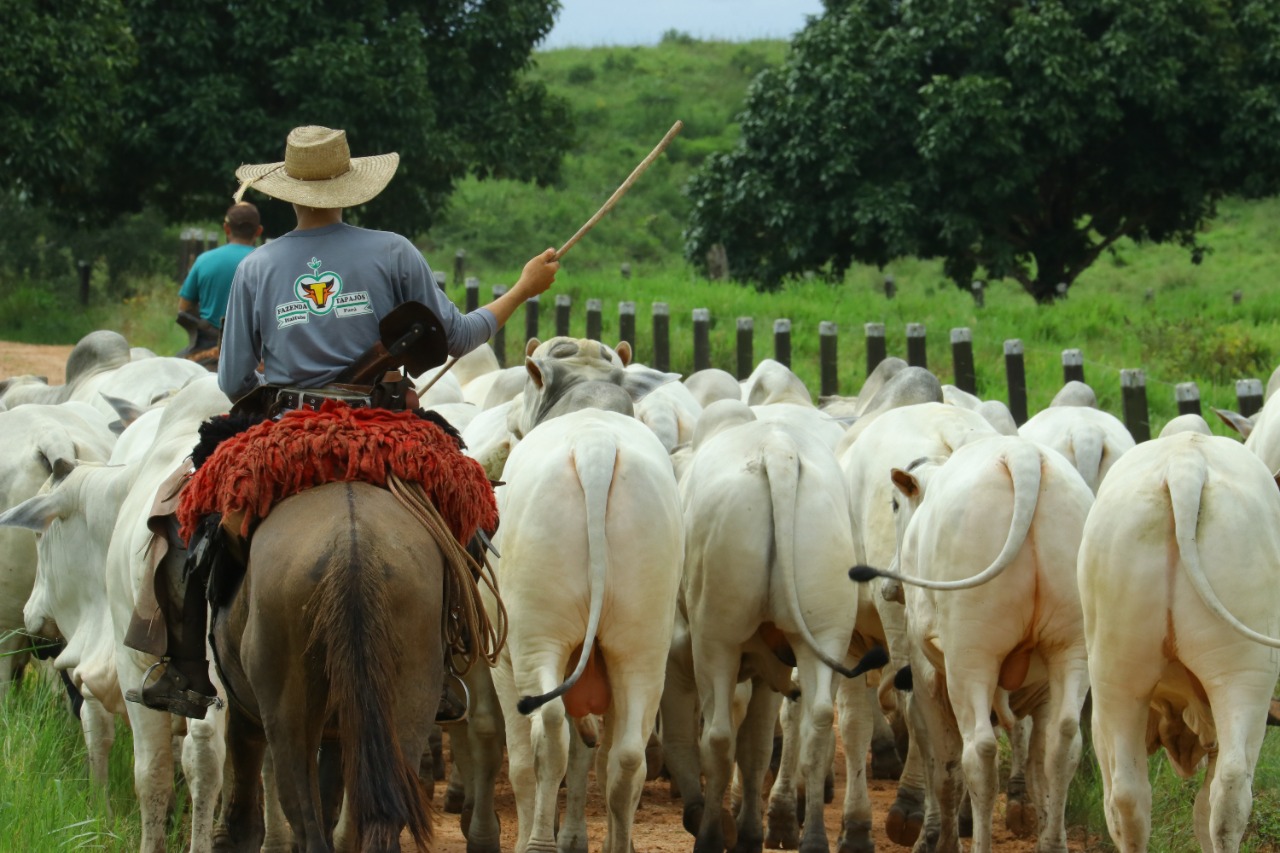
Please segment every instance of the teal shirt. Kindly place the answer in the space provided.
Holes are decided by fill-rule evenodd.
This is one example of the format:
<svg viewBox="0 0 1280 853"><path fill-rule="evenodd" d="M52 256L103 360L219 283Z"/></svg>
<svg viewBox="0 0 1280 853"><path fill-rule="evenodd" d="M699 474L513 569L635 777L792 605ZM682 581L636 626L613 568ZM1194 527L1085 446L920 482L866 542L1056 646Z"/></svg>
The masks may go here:
<svg viewBox="0 0 1280 853"><path fill-rule="evenodd" d="M180 298L199 303L200 317L221 329L225 315L232 281L236 270L242 260L254 250L254 246L229 243L198 255L179 293Z"/></svg>

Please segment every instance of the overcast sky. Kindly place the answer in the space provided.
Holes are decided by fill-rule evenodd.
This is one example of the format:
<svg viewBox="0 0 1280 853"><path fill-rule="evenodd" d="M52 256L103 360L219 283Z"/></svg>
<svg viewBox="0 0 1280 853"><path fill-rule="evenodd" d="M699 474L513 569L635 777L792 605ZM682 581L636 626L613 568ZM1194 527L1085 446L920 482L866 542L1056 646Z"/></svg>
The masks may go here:
<svg viewBox="0 0 1280 853"><path fill-rule="evenodd" d="M724 40L737 41L761 38L787 39L804 26L807 16L822 13L822 0L561 0L562 6L555 27L539 48L548 49L572 46L591 47L610 45L645 45L657 43L664 32L674 28L702 40Z"/></svg>

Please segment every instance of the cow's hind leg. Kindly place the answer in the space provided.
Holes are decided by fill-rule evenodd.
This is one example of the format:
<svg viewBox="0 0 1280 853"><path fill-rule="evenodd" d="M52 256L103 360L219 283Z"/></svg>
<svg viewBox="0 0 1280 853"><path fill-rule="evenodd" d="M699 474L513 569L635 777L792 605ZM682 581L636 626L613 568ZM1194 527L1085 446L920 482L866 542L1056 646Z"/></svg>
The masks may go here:
<svg viewBox="0 0 1280 853"><path fill-rule="evenodd" d="M182 764L192 803L191 822L191 853L207 853L211 848L214 809L222 789L226 747L226 725L224 712L210 709L205 720L190 720L187 727L188 731L182 746Z"/></svg>
<svg viewBox="0 0 1280 853"><path fill-rule="evenodd" d="M1266 730L1264 709L1269 706L1273 672L1259 674L1251 672L1232 681L1207 685L1217 733L1217 755L1211 755L1212 774L1206 773L1206 784L1209 789L1208 841L1215 853L1234 853L1239 847L1252 808L1252 780Z"/></svg>
<svg viewBox="0 0 1280 853"><path fill-rule="evenodd" d="M1094 746L1103 784L1105 817L1112 840L1122 853L1135 853L1146 850L1149 838L1152 797L1145 746L1150 692L1155 684L1133 687L1130 679L1121 676L1114 680L1101 677L1092 671L1092 726Z"/></svg>
<svg viewBox="0 0 1280 853"><path fill-rule="evenodd" d="M772 743L782 697L761 680L757 679L752 682L752 692L745 718L738 732L736 758L742 782L742 802L736 818L737 838L733 848L734 853L761 853L764 839L761 802L763 785L772 751Z"/></svg>
<svg viewBox="0 0 1280 853"><path fill-rule="evenodd" d="M733 711L736 676L739 664L738 647L719 643L701 643L694 637L695 673L703 716L703 729L700 744L701 763L704 779L704 811L695 846L695 853L720 853L727 847L723 819L725 794L729 785L736 745Z"/></svg>
<svg viewBox="0 0 1280 853"><path fill-rule="evenodd" d="M801 769L804 776L806 794L804 826L799 848L802 853L827 853L830 847L824 820L824 798L821 794L834 757L834 713L832 671L805 647L797 650L801 683Z"/></svg>
<svg viewBox="0 0 1280 853"><path fill-rule="evenodd" d="M797 849L800 842L800 826L798 816L798 799L796 775L799 763L800 743L799 725L801 712L798 699L788 699L780 708L780 723L782 734L782 743L777 771L769 796L766 822L765 845L771 849Z"/></svg>
<svg viewBox="0 0 1280 853"><path fill-rule="evenodd" d="M994 667L979 666L947 666L947 682L956 725L963 740L963 769L972 806L973 826L973 853L989 853L991 848L992 818L998 783L998 744L991 720L991 699L995 691L997 674Z"/></svg>
<svg viewBox="0 0 1280 853"><path fill-rule="evenodd" d="M618 674L612 684L613 700L610 710L605 714L602 755L605 765L604 779L607 816L607 832L603 853L633 853L632 834L635 813L643 788L646 772L645 749L656 718L663 680L661 669L648 679L634 672L629 674L625 667L612 664L611 671Z"/></svg>
<svg viewBox="0 0 1280 853"><path fill-rule="evenodd" d="M874 704L874 693L865 685L865 675L854 679L841 679L837 686L838 716L841 739L845 748L846 778L838 853L873 853L874 847L871 832L872 811L868 792L865 755L872 739L877 717L883 721L884 716Z"/></svg>
<svg viewBox="0 0 1280 853"><path fill-rule="evenodd" d="M1040 824L1036 853L1066 853L1065 807L1068 788L1080 758L1081 744L1079 720L1088 686L1087 664L1082 646L1047 661L1049 680L1047 701L1033 711L1035 748L1035 763L1031 769L1042 808L1038 816Z"/></svg>

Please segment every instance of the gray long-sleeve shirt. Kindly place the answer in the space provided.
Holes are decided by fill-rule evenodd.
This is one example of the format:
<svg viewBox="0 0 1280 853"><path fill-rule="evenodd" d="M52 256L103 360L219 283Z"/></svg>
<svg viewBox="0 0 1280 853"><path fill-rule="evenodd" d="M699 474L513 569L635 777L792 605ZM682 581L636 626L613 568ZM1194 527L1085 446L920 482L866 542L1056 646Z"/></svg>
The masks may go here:
<svg viewBox="0 0 1280 853"><path fill-rule="evenodd" d="M484 308L463 315L435 284L433 274L420 252L405 238L392 232L374 231L340 223L319 228L292 231L252 252L237 268L228 303L218 372L219 386L234 401L262 382L314 388L328 383L379 339L379 320L402 302L419 300L439 316L447 335L450 355L461 356L488 340L498 328L495 316ZM256 371L260 359L265 367L261 381Z"/></svg>

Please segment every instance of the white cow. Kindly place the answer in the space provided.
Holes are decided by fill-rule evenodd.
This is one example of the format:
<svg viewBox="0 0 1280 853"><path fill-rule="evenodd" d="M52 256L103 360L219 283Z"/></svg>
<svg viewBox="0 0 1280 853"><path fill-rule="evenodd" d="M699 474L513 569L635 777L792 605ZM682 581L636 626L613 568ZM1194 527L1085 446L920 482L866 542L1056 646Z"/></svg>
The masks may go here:
<svg viewBox="0 0 1280 853"><path fill-rule="evenodd" d="M839 456L853 504L850 520L857 562L874 566L888 566L896 553L897 537L892 504L894 488L890 475L895 466L904 468L920 457L943 458L972 441L999 435L988 421L974 411L937 402L892 407L867 420L858 438ZM873 642L888 645L893 661L890 672L908 664L908 643L900 586L884 584L880 593L859 597L858 638L864 644ZM913 731L897 795L886 821L886 831L897 844L912 845L926 819L926 791L921 749L926 733ZM864 700L848 681L840 686L838 698L842 724ZM928 392L927 377L918 377L913 383ZM880 690L888 691L893 682L885 678ZM905 370L896 374L910 380L912 374ZM936 808L930 812L930 823L936 822ZM858 758L846 753L847 763ZM851 764L847 766L851 775L856 770Z"/></svg>
<svg viewBox="0 0 1280 853"><path fill-rule="evenodd" d="M925 458L893 473L899 543L896 572L884 573L904 583L914 691L910 712L928 727L929 779L938 800L941 820L935 850L959 851L957 813L965 781L973 804L973 853L991 850L991 824L998 779L997 744L991 721L998 690L1008 691L1014 709L1029 710L1034 720L1029 768L1034 775L1040 821L1037 851L1066 853L1065 798L1079 755L1079 717L1088 686L1083 617L1074 575L1081 534L1093 496L1076 470L1060 455L1025 439L1001 436L971 443L957 449L943 465Z"/></svg>
<svg viewBox="0 0 1280 853"><path fill-rule="evenodd" d="M631 853L631 826L645 776L645 748L657 714L672 629L684 542L678 491L667 453L653 433L629 415L588 409L557 416L530 430L508 459L498 497L502 524L497 535L499 584L509 617L509 639L493 675L506 723L511 782L517 801L519 827L516 851L556 849L554 826L558 788L568 763L568 717L603 714L602 755L598 764L608 809L607 853Z"/></svg>
<svg viewBox="0 0 1280 853"><path fill-rule="evenodd" d="M742 382L742 401L752 406L779 403L790 403L802 405L813 406L812 396L800 378L785 365L773 359L766 358L757 364L750 376Z"/></svg>
<svg viewBox="0 0 1280 853"><path fill-rule="evenodd" d="M106 419L78 404L49 405L31 404L0 413L0 510L15 506L34 496L50 476L64 477L80 461L106 462L117 437L106 427ZM7 692L14 674L26 660L20 650L29 647L31 641L19 634L24 625L23 608L31 592L37 571L36 538L31 530L0 527L0 699Z"/></svg>
<svg viewBox="0 0 1280 853"><path fill-rule="evenodd" d="M1075 467L1095 494L1103 479L1121 455L1134 447L1135 443L1124 423L1109 413L1093 408L1075 405L1059 405L1042 410L1028 420L1018 431L1020 435L1062 453Z"/></svg>
<svg viewBox="0 0 1280 853"><path fill-rule="evenodd" d="M808 792L820 792L834 753L833 671L856 677L844 664L857 610L857 595L847 590L846 570L854 557L846 487L830 441L786 420L760 421L745 404L723 400L708 407L719 428L707 436L700 428L692 463L681 485L686 542L682 595L691 643L693 672L702 716L701 755L705 805L697 832L696 850L719 851L726 847L720 809L736 758L740 766L743 792L737 824L737 845L744 849L760 848L764 839L759 794L767 766L781 696L767 689L770 683L790 693L790 667L795 665L800 684L800 765ZM828 850L821 796L807 797L802 850ZM870 807L863 782L861 799L845 825L860 825L863 838L841 838L841 846L870 845ZM741 733L734 719L734 693L738 681L753 679L753 690ZM870 717L843 721L861 728L845 747L864 756L872 734Z"/></svg>
<svg viewBox="0 0 1280 853"><path fill-rule="evenodd" d="M1135 447L1118 462L1102 486L1086 524L1079 556L1079 588L1083 604L1093 703L1093 738L1103 781L1106 819L1114 843L1122 851L1145 851L1150 833L1151 795L1146 756L1162 746L1175 771L1186 779L1208 758L1208 766L1195 804L1195 833L1202 850L1224 853L1238 849L1251 808L1251 786L1272 695L1280 670L1280 495L1267 467L1234 440L1181 431Z"/></svg>
<svg viewBox="0 0 1280 853"><path fill-rule="evenodd" d="M69 353L65 371L65 385L49 385L45 377L26 376L10 377L0 382L0 411L31 403L57 404L69 400L74 389L90 380L99 373L117 368L129 362L131 357L129 345L124 337L114 331L98 330L83 337Z"/></svg>

